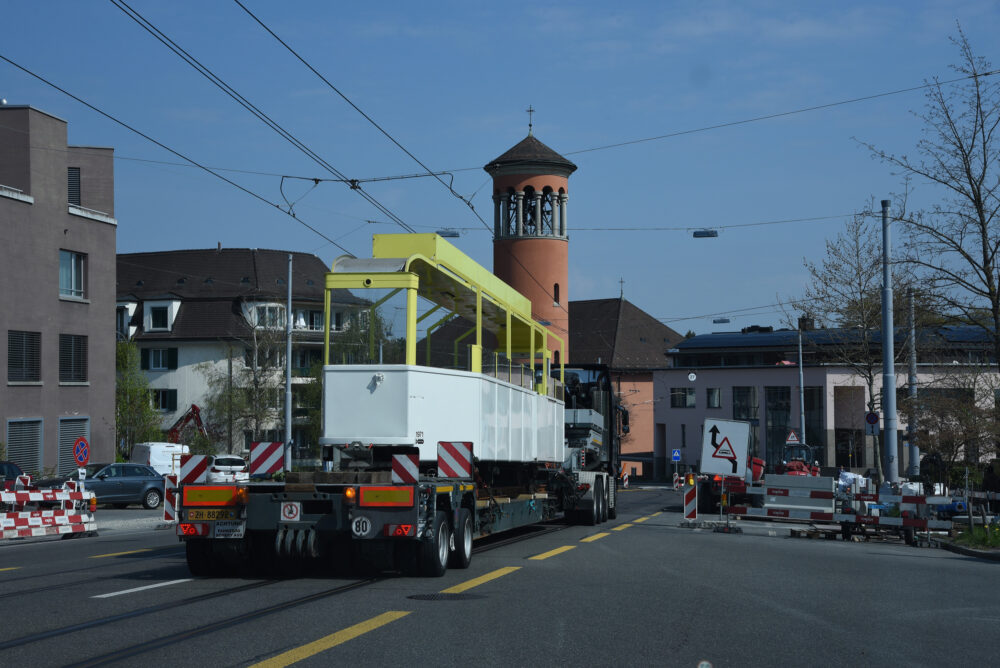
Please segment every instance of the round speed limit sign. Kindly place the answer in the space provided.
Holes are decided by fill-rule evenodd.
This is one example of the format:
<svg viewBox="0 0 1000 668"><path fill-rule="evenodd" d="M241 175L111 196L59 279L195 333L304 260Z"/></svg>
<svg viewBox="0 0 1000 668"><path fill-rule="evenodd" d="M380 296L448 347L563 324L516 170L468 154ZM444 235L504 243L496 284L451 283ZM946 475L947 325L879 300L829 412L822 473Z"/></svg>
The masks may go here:
<svg viewBox="0 0 1000 668"><path fill-rule="evenodd" d="M366 537L372 530L372 523L368 518L361 516L353 518L351 525L351 529L353 534L358 537Z"/></svg>

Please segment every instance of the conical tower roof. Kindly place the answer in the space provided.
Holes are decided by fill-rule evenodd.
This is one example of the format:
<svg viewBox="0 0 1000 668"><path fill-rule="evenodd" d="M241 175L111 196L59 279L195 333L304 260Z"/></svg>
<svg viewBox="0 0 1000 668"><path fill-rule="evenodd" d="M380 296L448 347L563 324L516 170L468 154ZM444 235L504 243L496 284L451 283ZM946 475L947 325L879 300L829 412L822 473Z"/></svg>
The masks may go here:
<svg viewBox="0 0 1000 668"><path fill-rule="evenodd" d="M530 134L520 142L499 157L484 166L484 170L491 174L495 174L500 171L510 172L522 167L532 167L536 169L543 166L551 173L567 176L577 169L576 165L556 152Z"/></svg>

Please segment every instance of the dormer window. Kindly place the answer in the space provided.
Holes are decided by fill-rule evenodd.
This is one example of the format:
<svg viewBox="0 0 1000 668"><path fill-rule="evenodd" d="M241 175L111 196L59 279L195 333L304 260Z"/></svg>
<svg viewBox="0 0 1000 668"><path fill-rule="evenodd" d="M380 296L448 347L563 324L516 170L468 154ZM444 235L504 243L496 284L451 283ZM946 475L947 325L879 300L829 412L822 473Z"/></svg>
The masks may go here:
<svg viewBox="0 0 1000 668"><path fill-rule="evenodd" d="M284 326L284 310L281 306L273 305L256 306L256 322L257 326L267 328L279 328Z"/></svg>
<svg viewBox="0 0 1000 668"><path fill-rule="evenodd" d="M155 330L164 330L168 329L168 307L164 306L155 306L150 308L150 329Z"/></svg>

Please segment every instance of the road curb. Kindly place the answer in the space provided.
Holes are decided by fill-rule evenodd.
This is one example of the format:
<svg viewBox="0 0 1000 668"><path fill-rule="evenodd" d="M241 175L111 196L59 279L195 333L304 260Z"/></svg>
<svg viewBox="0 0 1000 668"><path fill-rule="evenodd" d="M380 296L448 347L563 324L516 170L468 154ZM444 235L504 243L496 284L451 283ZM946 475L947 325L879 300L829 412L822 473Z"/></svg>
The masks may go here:
<svg viewBox="0 0 1000 668"><path fill-rule="evenodd" d="M952 542L934 538L930 539L941 548L966 556L975 557L988 560L1000 562L1000 550L995 550L991 551L974 549L952 543Z"/></svg>

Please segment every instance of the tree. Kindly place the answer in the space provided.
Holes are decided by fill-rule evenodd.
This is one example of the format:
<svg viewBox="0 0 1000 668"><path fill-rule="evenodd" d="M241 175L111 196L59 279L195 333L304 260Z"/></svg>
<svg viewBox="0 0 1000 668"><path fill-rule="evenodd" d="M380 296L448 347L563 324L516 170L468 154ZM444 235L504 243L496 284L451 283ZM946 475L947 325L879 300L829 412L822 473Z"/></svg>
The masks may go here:
<svg viewBox="0 0 1000 668"><path fill-rule="evenodd" d="M875 391L876 379L881 376L883 363L881 339L882 243L879 226L875 225L869 213L872 208L870 204L866 210L855 215L846 224L844 231L835 238L826 242L826 255L818 263L805 258L803 263L811 279L802 298L791 302L793 308L800 313L809 315L830 329L823 336L822 353L824 358L846 367L862 381L867 391L867 411L878 412L882 407L882 396ZM903 272L893 272L894 305L899 309L911 278ZM875 437L874 456L879 482L883 479L880 442ZM905 347L899 346L896 350L897 362L905 353ZM785 314L788 320L793 321L792 314ZM808 342L815 352L819 347Z"/></svg>
<svg viewBox="0 0 1000 668"><path fill-rule="evenodd" d="M129 341L119 341L116 345L116 400L115 404L116 438L119 448L119 454L123 459L128 459L136 442L157 441L162 435L160 418L152 404L148 381L140 369L140 359L139 352L135 344Z"/></svg>
<svg viewBox="0 0 1000 668"><path fill-rule="evenodd" d="M226 443L228 452L232 453L237 449L236 440L241 434L249 432L252 440L260 440L265 430L272 429L283 420L285 333L278 327L269 327L254 323L250 327L249 334L228 347L227 359L223 363L205 362L196 367L204 376L208 389L202 405L207 430L214 440Z"/></svg>
<svg viewBox="0 0 1000 668"><path fill-rule="evenodd" d="M904 261L921 275L922 283L945 300L947 313L955 315L959 322L981 327L991 341L995 360L1000 360L1000 268L996 254L1000 248L1000 145L996 132L1000 118L1000 81L985 75L992 74L991 62L975 55L959 25L957 37L950 39L960 53L959 62L951 68L964 78L959 82L946 84L935 79L926 93L925 111L915 114L924 124L924 137L916 143L917 156L895 155L863 142L877 158L897 169L906 179L926 182L934 192L944 191L940 201L923 210L901 211L897 216L907 235Z"/></svg>

